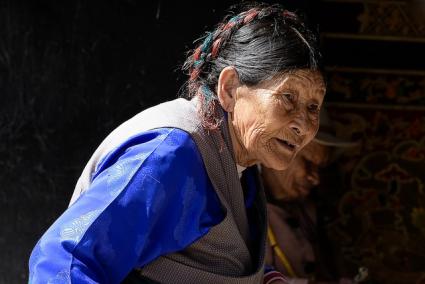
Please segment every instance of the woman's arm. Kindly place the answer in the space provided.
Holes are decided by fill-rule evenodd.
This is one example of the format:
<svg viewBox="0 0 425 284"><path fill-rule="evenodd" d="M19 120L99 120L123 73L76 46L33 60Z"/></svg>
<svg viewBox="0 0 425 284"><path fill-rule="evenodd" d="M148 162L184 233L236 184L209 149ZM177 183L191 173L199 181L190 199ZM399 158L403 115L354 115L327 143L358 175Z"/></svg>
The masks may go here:
<svg viewBox="0 0 425 284"><path fill-rule="evenodd" d="M96 173L90 188L70 207L57 220L40 239L33 251L30 260L30 283L70 282L75 283L119 283L134 267L142 267L161 255L181 250L207 233L211 227L220 222L223 217L220 203L210 182L195 144L187 133L177 129L163 128L140 135L116 150L104 160Z"/></svg>

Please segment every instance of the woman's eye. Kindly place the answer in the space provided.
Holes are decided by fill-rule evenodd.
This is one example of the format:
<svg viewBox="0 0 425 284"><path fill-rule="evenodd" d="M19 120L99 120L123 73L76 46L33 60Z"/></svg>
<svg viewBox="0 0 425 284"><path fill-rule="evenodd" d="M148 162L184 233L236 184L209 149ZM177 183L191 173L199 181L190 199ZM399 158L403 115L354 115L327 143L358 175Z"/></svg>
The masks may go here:
<svg viewBox="0 0 425 284"><path fill-rule="evenodd" d="M312 113L319 113L320 110L318 105L316 104L312 104L308 106L308 110Z"/></svg>
<svg viewBox="0 0 425 284"><path fill-rule="evenodd" d="M293 102L294 100L294 95L290 93L283 93L283 95L287 101L288 100L289 102Z"/></svg>

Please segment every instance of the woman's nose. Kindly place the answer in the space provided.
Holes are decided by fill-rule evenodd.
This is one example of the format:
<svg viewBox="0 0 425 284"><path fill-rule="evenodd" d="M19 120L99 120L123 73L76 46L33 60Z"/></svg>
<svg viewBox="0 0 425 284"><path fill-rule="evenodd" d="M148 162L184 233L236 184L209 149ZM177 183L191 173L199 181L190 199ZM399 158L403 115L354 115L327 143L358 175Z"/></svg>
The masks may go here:
<svg viewBox="0 0 425 284"><path fill-rule="evenodd" d="M289 126L294 133L298 136L303 136L308 135L311 133L315 133L315 126L312 122L308 117L308 113L304 112L306 111L299 110L295 115L295 116Z"/></svg>
<svg viewBox="0 0 425 284"><path fill-rule="evenodd" d="M296 133L294 134L301 135L301 131L299 127L297 126L291 126L291 129Z"/></svg>
<svg viewBox="0 0 425 284"><path fill-rule="evenodd" d="M300 136L304 136L309 128L309 123L307 110L305 110L303 106L300 106L294 110L293 115L293 119L290 125L289 124L290 127L296 135Z"/></svg>
<svg viewBox="0 0 425 284"><path fill-rule="evenodd" d="M314 186L318 186L320 183L320 177L318 172L313 170L308 174L307 179L310 183L310 184Z"/></svg>
<svg viewBox="0 0 425 284"><path fill-rule="evenodd" d="M298 136L303 136L305 133L305 124L301 118L297 118L293 120L290 125L291 130Z"/></svg>

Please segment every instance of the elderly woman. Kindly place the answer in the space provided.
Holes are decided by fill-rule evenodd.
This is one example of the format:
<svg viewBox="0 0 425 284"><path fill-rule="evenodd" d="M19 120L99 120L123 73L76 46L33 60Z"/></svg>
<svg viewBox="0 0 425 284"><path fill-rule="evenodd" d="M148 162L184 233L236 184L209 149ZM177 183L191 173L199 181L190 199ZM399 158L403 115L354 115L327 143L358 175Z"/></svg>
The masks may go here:
<svg viewBox="0 0 425 284"><path fill-rule="evenodd" d="M70 206L47 231L34 248L30 260L30 283L119 283L130 274L144 280L162 283L262 283L266 235L265 201L254 165L260 162L274 169L285 169L294 158L298 151L313 138L318 128L318 114L326 90L318 64L319 54L315 37L297 15L276 5L261 4L249 7L224 19L213 32L209 33L186 61L184 68L190 75L187 85L188 100L180 98L145 110L121 125L106 138L92 156L78 181ZM244 176L240 181L241 173L247 166Z"/></svg>

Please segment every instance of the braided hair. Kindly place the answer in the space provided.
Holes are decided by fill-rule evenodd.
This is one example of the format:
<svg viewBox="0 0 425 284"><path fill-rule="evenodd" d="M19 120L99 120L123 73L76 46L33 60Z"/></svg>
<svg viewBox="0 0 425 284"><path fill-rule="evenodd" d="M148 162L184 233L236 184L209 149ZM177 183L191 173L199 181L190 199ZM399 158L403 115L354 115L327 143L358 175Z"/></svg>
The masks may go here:
<svg viewBox="0 0 425 284"><path fill-rule="evenodd" d="M305 69L320 70L320 55L316 36L307 26L301 17L277 4L255 4L243 7L242 12L229 14L212 32L208 32L203 38L202 43L193 50L183 65L183 70L188 72L189 78L186 84L186 95L190 98L198 96L202 102L199 110L202 118L202 125L209 130L217 129L221 122L221 118L217 116L216 112L220 105L215 91L220 73L226 66L233 66L237 72L241 83L251 87L262 81L271 79L276 75L290 72L299 69Z"/></svg>

